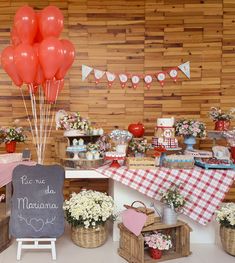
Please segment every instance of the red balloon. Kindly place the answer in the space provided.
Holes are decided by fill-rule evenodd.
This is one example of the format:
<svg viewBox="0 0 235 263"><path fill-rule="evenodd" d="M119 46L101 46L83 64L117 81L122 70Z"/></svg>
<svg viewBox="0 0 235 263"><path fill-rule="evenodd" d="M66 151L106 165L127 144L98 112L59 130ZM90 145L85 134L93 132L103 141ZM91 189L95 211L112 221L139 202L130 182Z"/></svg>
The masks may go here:
<svg viewBox="0 0 235 263"><path fill-rule="evenodd" d="M57 99L59 94L63 88L64 84L64 79L60 80L56 80L54 77L52 80L47 81L43 83L43 88L46 100L48 103L53 104L55 103Z"/></svg>
<svg viewBox="0 0 235 263"><path fill-rule="evenodd" d="M36 43L40 43L43 39L43 38L40 31L39 27L38 27L34 41ZM36 15L38 26L39 24L41 14L41 12L37 12L39 13L36 13Z"/></svg>
<svg viewBox="0 0 235 263"><path fill-rule="evenodd" d="M38 60L37 55L36 55L32 46L28 44L20 44L15 48L14 57L15 64L20 77L27 84L32 84L34 81L36 74L38 64Z"/></svg>
<svg viewBox="0 0 235 263"><path fill-rule="evenodd" d="M50 36L59 37L59 36L63 29L64 20L62 12L61 13L60 9L55 6L48 6L42 10L39 20L39 25L40 31L44 39L45 38L50 37Z"/></svg>
<svg viewBox="0 0 235 263"><path fill-rule="evenodd" d="M20 44L21 42L21 41L17 32L16 27L15 29L14 25L11 31L11 39L12 45L16 46Z"/></svg>
<svg viewBox="0 0 235 263"><path fill-rule="evenodd" d="M32 92L32 94L36 94L38 90L38 85L28 85L28 91L29 93Z"/></svg>
<svg viewBox="0 0 235 263"><path fill-rule="evenodd" d="M40 45L39 50L39 61L42 67L45 78L49 80L53 78L63 62L64 55L63 54L63 48L61 43L57 38L53 37L49 37L49 38L44 39Z"/></svg>
<svg viewBox="0 0 235 263"><path fill-rule="evenodd" d="M34 81L34 85L36 85L37 86L42 84L45 80L45 79L42 68L39 62L38 63L37 69L36 71L36 75ZM39 43L35 43L33 46L34 51L37 57L38 57L38 62L39 60Z"/></svg>
<svg viewBox="0 0 235 263"><path fill-rule="evenodd" d="M14 19L14 25L18 34L19 37L22 43L31 44L33 43L37 30L37 22L36 15L33 9L34 8L32 8L28 6L22 6L16 13Z"/></svg>
<svg viewBox="0 0 235 263"><path fill-rule="evenodd" d="M21 86L23 83L17 71L17 69L14 62L14 49L12 46L8 46L2 51L1 58L1 62L2 66L5 71L9 76L12 80L16 86Z"/></svg>
<svg viewBox="0 0 235 263"><path fill-rule="evenodd" d="M63 47L63 51L64 57L63 62L61 66L56 74L56 78L59 79L63 79L65 76L67 72L73 63L75 58L75 50L74 46L69 40L63 39L59 41L61 42Z"/></svg>

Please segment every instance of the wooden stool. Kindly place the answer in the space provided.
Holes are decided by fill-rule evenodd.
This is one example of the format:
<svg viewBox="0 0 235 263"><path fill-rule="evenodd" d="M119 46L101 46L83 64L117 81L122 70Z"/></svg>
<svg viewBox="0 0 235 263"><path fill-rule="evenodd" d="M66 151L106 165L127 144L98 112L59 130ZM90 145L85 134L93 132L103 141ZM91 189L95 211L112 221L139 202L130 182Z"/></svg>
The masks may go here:
<svg viewBox="0 0 235 263"><path fill-rule="evenodd" d="M17 251L17 260L20 260L21 258L21 253L23 249L51 249L52 259L55 260L56 260L56 249L55 244L56 238L17 238L16 241L18 242ZM23 244L23 242L33 242L33 244ZM49 242L49 244L39 244L39 242Z"/></svg>

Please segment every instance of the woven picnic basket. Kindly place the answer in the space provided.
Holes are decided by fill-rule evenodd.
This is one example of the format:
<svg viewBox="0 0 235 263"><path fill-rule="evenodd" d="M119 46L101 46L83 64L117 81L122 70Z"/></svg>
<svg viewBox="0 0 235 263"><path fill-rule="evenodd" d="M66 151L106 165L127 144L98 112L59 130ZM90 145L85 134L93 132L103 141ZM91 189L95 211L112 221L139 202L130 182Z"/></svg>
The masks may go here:
<svg viewBox="0 0 235 263"><path fill-rule="evenodd" d="M235 256L235 229L230 228L222 226L220 228L220 236L222 245L225 251L229 254Z"/></svg>
<svg viewBox="0 0 235 263"><path fill-rule="evenodd" d="M72 227L71 232L71 237L73 242L77 245L81 247L88 248L93 248L98 247L104 244L106 241L108 237L108 227L106 222L104 225L100 225L95 228L87 228L87 229L83 227Z"/></svg>
<svg viewBox="0 0 235 263"><path fill-rule="evenodd" d="M125 208L129 209L131 208L139 212L145 213L147 216L147 221L146 221L144 226L147 226L153 224L155 221L155 214L153 209L147 208L145 204L143 202L139 201L135 201L130 205L124 205ZM134 203L135 205L137 203L139 203L143 206L139 207L134 207Z"/></svg>

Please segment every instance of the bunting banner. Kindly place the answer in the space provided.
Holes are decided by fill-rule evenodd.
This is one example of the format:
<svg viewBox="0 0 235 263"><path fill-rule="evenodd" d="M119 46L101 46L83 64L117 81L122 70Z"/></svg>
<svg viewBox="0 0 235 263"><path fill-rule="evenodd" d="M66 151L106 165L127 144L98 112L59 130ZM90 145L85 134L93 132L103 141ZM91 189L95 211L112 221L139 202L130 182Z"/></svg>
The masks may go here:
<svg viewBox="0 0 235 263"><path fill-rule="evenodd" d="M98 69L94 69L94 71L95 83L98 84L100 80L101 80L105 73L105 71L99 70Z"/></svg>
<svg viewBox="0 0 235 263"><path fill-rule="evenodd" d="M93 69L93 68L86 65L82 65L82 81L84 81L92 71Z"/></svg>
<svg viewBox="0 0 235 263"><path fill-rule="evenodd" d="M149 89L153 80L153 77L152 76L148 74L149 75L145 75L144 77L144 81L145 83L147 88Z"/></svg>
<svg viewBox="0 0 235 263"><path fill-rule="evenodd" d="M119 78L121 85L122 88L125 88L126 84L128 80L128 76L125 74L119 74Z"/></svg>
<svg viewBox="0 0 235 263"><path fill-rule="evenodd" d="M139 84L140 80L140 77L137 75L133 75L131 78L132 85L134 89L136 89L138 84Z"/></svg>
<svg viewBox="0 0 235 263"><path fill-rule="evenodd" d="M103 77L105 74L108 83L108 87L111 88L115 80L118 78L120 82L121 88L125 88L128 81L128 79L131 83L133 88L136 89L139 84L141 80L145 83L145 87L149 90L154 80L157 80L161 86L162 87L164 86L167 75L175 82L177 83L179 70L189 79L190 79L190 62L188 61L175 67L170 68L163 71L159 72L148 73L143 75L139 74L123 73L112 73L114 72L100 70L86 65L82 65L82 81L84 81L92 72L93 70L96 85Z"/></svg>
<svg viewBox="0 0 235 263"><path fill-rule="evenodd" d="M188 61L178 66L178 67L190 80L190 62Z"/></svg>
<svg viewBox="0 0 235 263"><path fill-rule="evenodd" d="M112 73L108 72L106 72L106 76L108 83L109 88L111 88L111 87L113 83L116 78L116 75Z"/></svg>

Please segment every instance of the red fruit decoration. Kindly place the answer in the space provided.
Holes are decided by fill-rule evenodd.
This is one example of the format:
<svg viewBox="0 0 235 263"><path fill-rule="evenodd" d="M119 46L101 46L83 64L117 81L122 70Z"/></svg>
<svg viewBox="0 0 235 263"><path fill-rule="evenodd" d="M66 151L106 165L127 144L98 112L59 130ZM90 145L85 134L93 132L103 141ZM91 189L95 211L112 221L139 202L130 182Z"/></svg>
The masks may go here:
<svg viewBox="0 0 235 263"><path fill-rule="evenodd" d="M133 134L133 136L138 138L143 137L145 130L144 125L140 123L136 123L138 124L130 124L128 127L128 131Z"/></svg>

